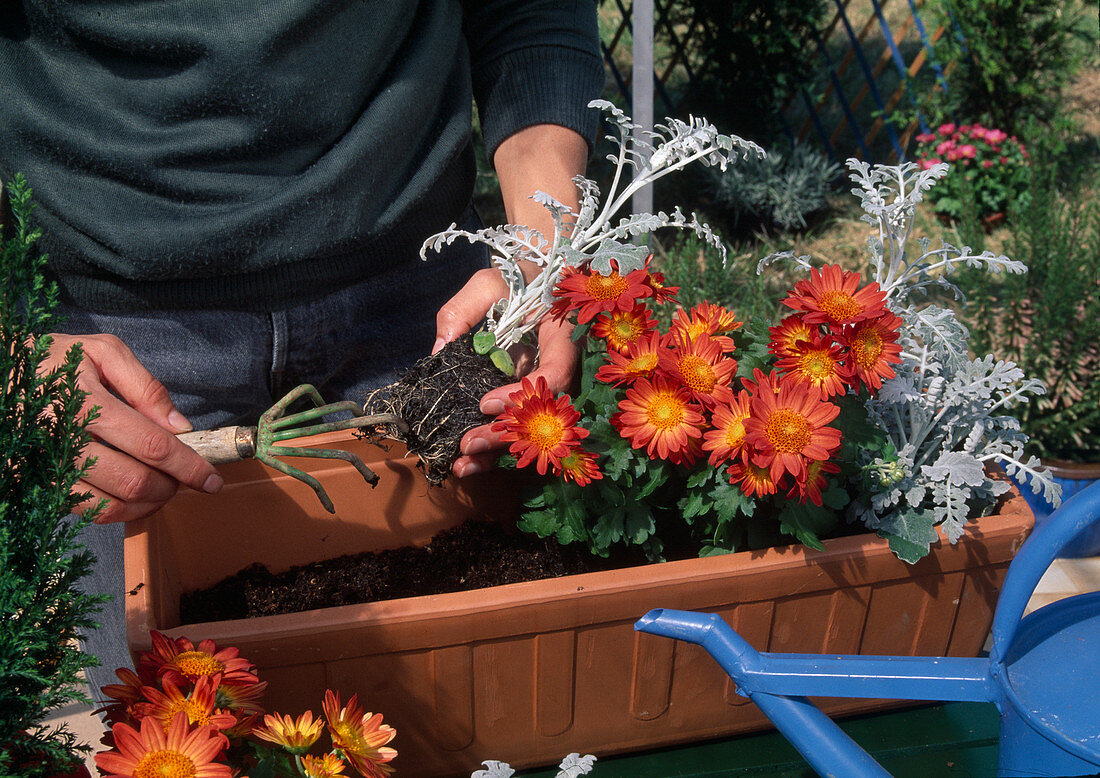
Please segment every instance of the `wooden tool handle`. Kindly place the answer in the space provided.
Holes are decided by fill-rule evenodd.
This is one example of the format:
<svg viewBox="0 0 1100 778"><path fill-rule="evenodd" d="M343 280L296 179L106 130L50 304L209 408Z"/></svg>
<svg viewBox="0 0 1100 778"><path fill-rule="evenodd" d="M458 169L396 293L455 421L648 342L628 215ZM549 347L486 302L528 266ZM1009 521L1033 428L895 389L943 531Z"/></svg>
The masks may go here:
<svg viewBox="0 0 1100 778"><path fill-rule="evenodd" d="M178 439L187 445L212 464L222 464L240 461L255 454L255 427L234 426L209 430L195 431L177 435Z"/></svg>

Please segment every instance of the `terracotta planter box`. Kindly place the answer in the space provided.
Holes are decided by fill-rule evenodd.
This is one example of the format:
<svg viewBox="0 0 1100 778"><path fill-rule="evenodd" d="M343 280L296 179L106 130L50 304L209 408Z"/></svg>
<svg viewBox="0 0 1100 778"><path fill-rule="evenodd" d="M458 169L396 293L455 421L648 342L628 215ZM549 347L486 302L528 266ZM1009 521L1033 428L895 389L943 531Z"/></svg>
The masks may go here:
<svg viewBox="0 0 1100 778"><path fill-rule="evenodd" d="M239 647L269 683L268 707L295 715L308 707L318 713L325 688L359 694L367 710L379 711L397 728L398 768L402 777L465 775L491 757L522 767L551 764L573 750L601 755L663 746L770 727L756 708L737 695L722 670L700 648L633 632L632 623L654 606L719 612L760 649L789 652L949 655L976 655L984 645L1004 570L1032 526L1032 512L1015 491L997 514L983 519L955 546L944 545L915 567L902 563L872 534L826 541L825 553L794 546L496 587L477 591L411 598L240 621L179 624L179 593L206 587L258 560L274 571L347 553L425 542L437 530L483 513L505 519L516 514L517 491L505 473L441 489L430 489L408 459L373 460L372 447L340 434L321 442L357 450L383 479L373 493L345 463L302 459L329 489L339 515L326 515L309 488L252 462L225 466L226 488L217 498L183 492L161 514L128 526L126 541L127 617L131 650L148 649L150 629ZM823 705L833 715L885 707L884 701L834 700Z"/></svg>

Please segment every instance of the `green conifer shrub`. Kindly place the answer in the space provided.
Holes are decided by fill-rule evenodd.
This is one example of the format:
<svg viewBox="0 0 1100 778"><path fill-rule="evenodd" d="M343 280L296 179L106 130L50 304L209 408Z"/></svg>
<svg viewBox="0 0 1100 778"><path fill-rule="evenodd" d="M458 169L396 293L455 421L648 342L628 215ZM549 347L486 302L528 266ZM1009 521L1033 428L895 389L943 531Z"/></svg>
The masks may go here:
<svg viewBox="0 0 1100 778"><path fill-rule="evenodd" d="M81 593L76 583L90 572L94 557L78 543L77 534L92 518L89 514L75 521L67 517L84 496L71 492L89 464L80 462L81 451L91 438L87 428L94 414L81 412L86 395L76 384L81 351L74 346L60 366L45 371L58 289L45 278L46 257L34 249L40 234L30 223L34 206L26 180L17 175L7 191L11 209L11 225L0 234L0 465L0 775L35 777L71 772L79 764L82 747L64 726L46 727L41 722L50 711L70 702L86 699L77 674L88 659L78 650L77 634L94 626L92 618L103 598Z"/></svg>

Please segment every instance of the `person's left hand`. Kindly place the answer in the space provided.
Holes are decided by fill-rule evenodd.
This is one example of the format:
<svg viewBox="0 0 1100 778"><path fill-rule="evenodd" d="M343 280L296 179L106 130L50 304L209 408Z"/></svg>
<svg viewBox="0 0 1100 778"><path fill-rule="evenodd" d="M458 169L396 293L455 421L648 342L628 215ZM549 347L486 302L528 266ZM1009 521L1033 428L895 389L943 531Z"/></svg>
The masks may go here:
<svg viewBox="0 0 1100 778"><path fill-rule="evenodd" d="M543 191L575 210L579 207L578 190L572 178L585 172L588 150L585 139L572 130L557 125L543 124L524 128L505 139L494 152L493 159L508 220L511 224L524 225L546 236L554 235L554 222L546 208L531 198L537 189ZM437 339L433 353L450 341L481 324L492 305L508 294L508 288L497 269L484 269L476 274L437 314ZM577 351L571 339L571 325L544 316L537 329L538 364L530 373L531 377L543 376L553 393L567 390L578 361ZM504 447L499 434L491 431L491 423L474 428L465 434L460 444L461 455L451 468L455 475L461 477L489 469ZM504 410L510 394L519 390L519 384L511 384L486 393L479 406L484 413L495 416ZM517 360L517 374L522 376L526 371L522 360ZM532 266L524 269L525 275L538 270Z"/></svg>
<svg viewBox="0 0 1100 778"><path fill-rule="evenodd" d="M466 332L480 325L491 305L507 294L507 288L497 269L486 269L476 272L463 288L441 308L437 316L437 339L432 353ZM544 317L537 328L538 364L531 370L531 364L517 359L517 375L543 376L552 392L557 393L567 390L577 365L578 355L570 336L571 327L568 323ZM460 445L461 455L451 467L458 478L489 470L506 447L489 423L470 430L463 436ZM510 394L519 390L519 383L512 383L489 392L480 401L481 412L494 417L504 410Z"/></svg>

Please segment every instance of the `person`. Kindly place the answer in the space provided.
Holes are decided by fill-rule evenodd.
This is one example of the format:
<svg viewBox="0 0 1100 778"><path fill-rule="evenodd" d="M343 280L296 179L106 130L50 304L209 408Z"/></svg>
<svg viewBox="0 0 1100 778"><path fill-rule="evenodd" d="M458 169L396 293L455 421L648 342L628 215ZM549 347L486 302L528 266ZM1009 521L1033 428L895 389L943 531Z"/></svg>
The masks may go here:
<svg viewBox="0 0 1100 778"><path fill-rule="evenodd" d="M223 485L217 471L174 436L186 430L255 422L261 413L295 384L313 383L326 401L363 399L369 390L392 381L397 370L477 325L506 288L481 247L458 242L425 263L417 255L423 239L449 225L478 226L470 204L475 174L470 115L476 98L487 155L496 169L508 220L551 234L551 216L529 197L539 189L575 206L574 176L583 173L599 120L588 104L604 84L593 0L387 0L277 0L260 4L185 0L148 4L25 1L0 5L0 73L6 96L0 111L0 175L25 174L34 191L43 247L61 292L62 328L54 336L53 359L59 361L74 342L84 345L80 384L99 413L86 454L95 460L80 487L91 495L80 511L105 498L107 505L83 539L100 559L88 588L114 595L85 646L103 665L87 672L92 689L113 681L113 668L130 664L122 644L121 523L152 514L183 485L215 495ZM539 329L540 360L535 370L561 390L572 375L575 355L566 330L549 322ZM454 471L460 478L488 467L500 438L484 425L465 435ZM515 386L487 393L481 410L496 415Z"/></svg>

